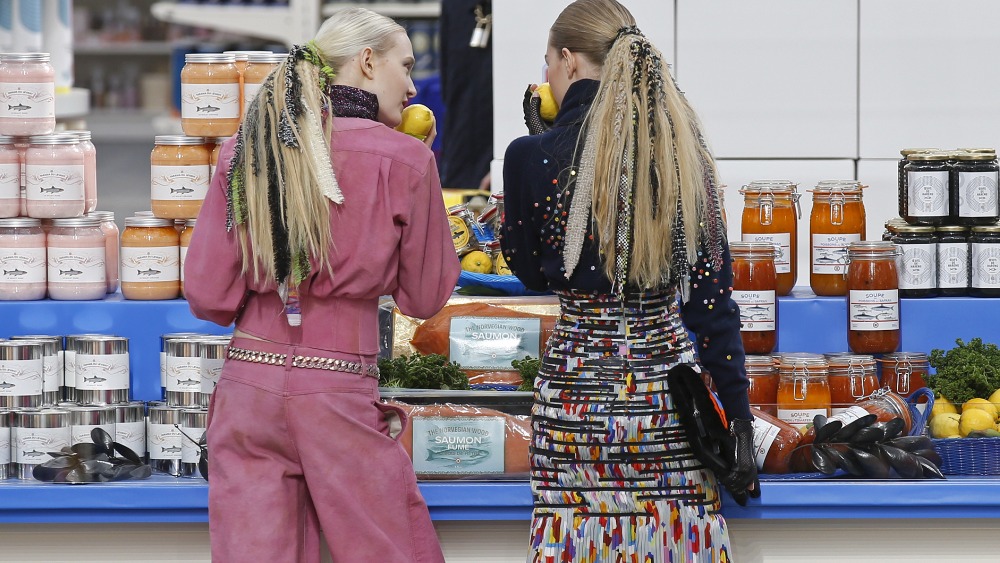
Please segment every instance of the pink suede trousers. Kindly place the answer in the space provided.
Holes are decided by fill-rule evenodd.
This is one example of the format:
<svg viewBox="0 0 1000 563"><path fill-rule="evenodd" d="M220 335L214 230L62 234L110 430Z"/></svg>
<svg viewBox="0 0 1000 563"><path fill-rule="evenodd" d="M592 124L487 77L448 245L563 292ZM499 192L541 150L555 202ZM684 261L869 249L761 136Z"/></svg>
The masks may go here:
<svg viewBox="0 0 1000 563"><path fill-rule="evenodd" d="M208 440L210 456L209 511L212 559L216 563L256 561L313 563L320 561L320 532L325 536L335 563L436 563L445 561L425 503L418 489L409 456L397 441L398 422L406 422L400 410L380 403L376 379L356 374L291 367L291 355L337 357L324 351L236 338L232 346L289 355L286 365L275 366L231 360L226 361L209 410ZM344 360L359 361L359 357L339 356Z"/></svg>

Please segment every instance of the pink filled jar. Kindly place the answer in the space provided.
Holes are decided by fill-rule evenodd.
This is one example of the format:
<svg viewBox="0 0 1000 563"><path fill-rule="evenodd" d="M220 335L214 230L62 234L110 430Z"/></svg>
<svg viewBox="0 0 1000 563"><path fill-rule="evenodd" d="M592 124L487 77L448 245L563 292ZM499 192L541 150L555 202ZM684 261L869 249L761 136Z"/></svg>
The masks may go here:
<svg viewBox="0 0 1000 563"><path fill-rule="evenodd" d="M0 134L16 136L51 134L55 129L55 73L48 53L0 53Z"/></svg>
<svg viewBox="0 0 1000 563"><path fill-rule="evenodd" d="M23 300L36 300L45 298L46 288L46 236L42 230L38 219L26 218L0 219L0 301Z"/></svg>
<svg viewBox="0 0 1000 563"><path fill-rule="evenodd" d="M76 135L70 134L54 134L31 137L31 144L25 153L25 182L27 215L36 218L66 218L79 217L84 214L86 205L85 194L85 158Z"/></svg>
<svg viewBox="0 0 1000 563"><path fill-rule="evenodd" d="M120 280L119 267L119 248L120 230L115 221L114 216L114 212L108 211L94 211L87 214L88 217L93 217L97 218L101 221L100 226L101 230L105 237L106 253L107 294L115 293L118 289Z"/></svg>
<svg viewBox="0 0 1000 563"><path fill-rule="evenodd" d="M77 135L80 147L84 155L84 181L85 203L85 213L91 213L96 209L97 201L97 153L96 148L92 141L92 133L88 130L72 130L65 133Z"/></svg>
<svg viewBox="0 0 1000 563"><path fill-rule="evenodd" d="M21 216L21 164L20 155L12 137L0 136L0 219Z"/></svg>
<svg viewBox="0 0 1000 563"><path fill-rule="evenodd" d="M102 299L107 293L106 245L105 236L100 227L101 220L94 217L54 219L47 238L48 270L48 289L49 297L56 300L93 300Z"/></svg>

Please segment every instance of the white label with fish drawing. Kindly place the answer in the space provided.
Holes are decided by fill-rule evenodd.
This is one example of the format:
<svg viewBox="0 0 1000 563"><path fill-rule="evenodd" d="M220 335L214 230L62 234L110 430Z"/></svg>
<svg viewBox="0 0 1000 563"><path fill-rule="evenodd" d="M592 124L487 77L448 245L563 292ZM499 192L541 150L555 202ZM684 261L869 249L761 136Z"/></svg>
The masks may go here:
<svg viewBox="0 0 1000 563"><path fill-rule="evenodd" d="M46 254L45 247L39 248L0 248L0 284L46 283Z"/></svg>
<svg viewBox="0 0 1000 563"><path fill-rule="evenodd" d="M732 290L732 298L739 307L741 326L741 331L776 331L776 303L774 290Z"/></svg>
<svg viewBox="0 0 1000 563"><path fill-rule="evenodd" d="M25 166L25 190L27 201L75 201L84 199L84 168L83 164L75 165L51 165L34 164Z"/></svg>
<svg viewBox="0 0 1000 563"><path fill-rule="evenodd" d="M744 233L742 239L746 242L751 242L770 243L776 247L777 253L774 261L776 274L780 274L792 272L791 263L792 258L791 245L791 234L787 232L779 233Z"/></svg>
<svg viewBox="0 0 1000 563"><path fill-rule="evenodd" d="M181 84L181 99L182 119L231 119L240 117L240 83L206 84Z"/></svg>
<svg viewBox="0 0 1000 563"><path fill-rule="evenodd" d="M115 425L115 441L129 448L141 457L146 455L146 425L144 421L136 422L117 422Z"/></svg>
<svg viewBox="0 0 1000 563"><path fill-rule="evenodd" d="M11 447L11 429L8 425L4 427L0 427L0 465L5 465L11 462L11 452L13 451Z"/></svg>
<svg viewBox="0 0 1000 563"><path fill-rule="evenodd" d="M14 461L19 464L39 464L47 460L52 459L47 452L56 451L71 445L71 428L67 426L50 428L37 428L19 427L14 429L12 433L13 446L15 450Z"/></svg>
<svg viewBox="0 0 1000 563"><path fill-rule="evenodd" d="M97 390L128 389L130 376L129 363L129 354L104 354L96 355L77 353L75 357L76 362L75 379L77 390Z"/></svg>
<svg viewBox="0 0 1000 563"><path fill-rule="evenodd" d="M511 360L522 359L526 356L540 357L540 318L464 317L455 316L451 320L449 334L449 360L456 362L465 369L511 370Z"/></svg>
<svg viewBox="0 0 1000 563"><path fill-rule="evenodd" d="M16 199L20 197L21 189L21 165L16 162L11 164L0 164L0 199Z"/></svg>
<svg viewBox="0 0 1000 563"><path fill-rule="evenodd" d="M166 358L166 389L169 392L183 392L196 393L200 392L202 388L201 365L201 357L181 357L168 355Z"/></svg>
<svg viewBox="0 0 1000 563"><path fill-rule="evenodd" d="M847 270L847 248L849 244L860 241L860 234L812 234L812 274L845 274Z"/></svg>
<svg viewBox="0 0 1000 563"><path fill-rule="evenodd" d="M505 466L505 423L503 417L430 417L416 416L412 418L413 432L413 466L416 474L474 474L503 473Z"/></svg>
<svg viewBox="0 0 1000 563"><path fill-rule="evenodd" d="M0 396L20 396L41 395L43 390L43 360L40 358L32 360L0 360Z"/></svg>
<svg viewBox="0 0 1000 563"><path fill-rule="evenodd" d="M73 248L51 247L47 248L48 258L48 283L106 283L105 254L105 246L90 248Z"/></svg>
<svg viewBox="0 0 1000 563"><path fill-rule="evenodd" d="M177 166L151 165L151 200L173 200L180 201L201 200L205 198L210 183L210 167L206 165Z"/></svg>
<svg viewBox="0 0 1000 563"><path fill-rule="evenodd" d="M151 423L148 426L147 439L147 449L150 459L171 460L181 460L183 448L182 443L183 438L178 428L173 424L161 424Z"/></svg>
<svg viewBox="0 0 1000 563"><path fill-rule="evenodd" d="M51 82L26 83L10 82L4 81L4 83L0 83L0 118L51 118L55 116L55 85Z"/></svg>
<svg viewBox="0 0 1000 563"><path fill-rule="evenodd" d="M899 330L899 305L898 290L892 289L890 290L850 290L848 309L849 318L848 329L855 331L874 331Z"/></svg>
<svg viewBox="0 0 1000 563"><path fill-rule="evenodd" d="M180 278L179 246L152 247L130 247L122 246L120 250L121 262L121 281L134 283L165 282L177 282Z"/></svg>

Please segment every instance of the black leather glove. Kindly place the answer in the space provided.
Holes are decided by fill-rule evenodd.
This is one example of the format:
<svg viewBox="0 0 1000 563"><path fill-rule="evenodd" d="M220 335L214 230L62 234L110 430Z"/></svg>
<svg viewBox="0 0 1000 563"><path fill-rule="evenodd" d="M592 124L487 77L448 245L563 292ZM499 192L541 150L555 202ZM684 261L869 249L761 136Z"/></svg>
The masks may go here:
<svg viewBox="0 0 1000 563"><path fill-rule="evenodd" d="M540 114L541 97L537 96L533 96L533 92L530 86L525 91L522 107L523 107L524 119L530 135L535 135L543 133L549 130L550 125L544 121Z"/></svg>
<svg viewBox="0 0 1000 563"><path fill-rule="evenodd" d="M731 450L731 459L728 458L730 469L726 475L717 475L721 483L730 493L736 502L742 506L746 506L748 497L760 498L760 488L754 454L753 437L753 421L745 419L733 419L729 425L734 439L734 446Z"/></svg>

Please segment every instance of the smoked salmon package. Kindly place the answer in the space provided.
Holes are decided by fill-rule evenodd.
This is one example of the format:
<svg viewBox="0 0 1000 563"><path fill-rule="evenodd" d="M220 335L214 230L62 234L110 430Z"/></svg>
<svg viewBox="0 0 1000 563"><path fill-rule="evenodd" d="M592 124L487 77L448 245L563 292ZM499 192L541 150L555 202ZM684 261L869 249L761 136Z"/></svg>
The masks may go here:
<svg viewBox="0 0 1000 563"><path fill-rule="evenodd" d="M412 459L415 473L422 480L451 479L525 480L529 478L529 463L528 450L531 437L530 410L533 395L529 392L399 390L382 388L383 409L403 416L401 432L396 436Z"/></svg>
<svg viewBox="0 0 1000 563"><path fill-rule="evenodd" d="M424 321L403 315L397 308L393 308L391 326L383 328L391 331L391 338L383 335L382 342L391 342L390 357L394 358L415 352L422 354L440 354L457 363L469 377L474 389L514 390L520 382L520 373L510 364L514 360L522 360L527 356L539 358L558 318L558 299L554 296L510 297L495 297L483 298L455 296L436 315Z"/></svg>

